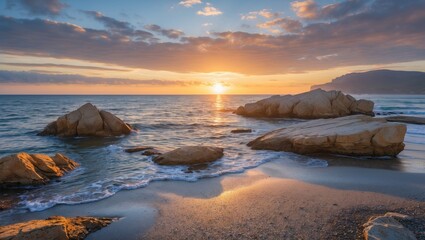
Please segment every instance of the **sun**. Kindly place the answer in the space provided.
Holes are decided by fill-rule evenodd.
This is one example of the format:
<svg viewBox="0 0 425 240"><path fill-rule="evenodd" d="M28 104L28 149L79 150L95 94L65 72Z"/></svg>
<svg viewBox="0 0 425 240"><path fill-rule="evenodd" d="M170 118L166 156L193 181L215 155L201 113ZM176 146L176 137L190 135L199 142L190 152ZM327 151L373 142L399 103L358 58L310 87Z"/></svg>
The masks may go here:
<svg viewBox="0 0 425 240"><path fill-rule="evenodd" d="M212 86L213 88L213 92L216 94L220 94L224 93L225 88L224 87L221 83L216 83Z"/></svg>

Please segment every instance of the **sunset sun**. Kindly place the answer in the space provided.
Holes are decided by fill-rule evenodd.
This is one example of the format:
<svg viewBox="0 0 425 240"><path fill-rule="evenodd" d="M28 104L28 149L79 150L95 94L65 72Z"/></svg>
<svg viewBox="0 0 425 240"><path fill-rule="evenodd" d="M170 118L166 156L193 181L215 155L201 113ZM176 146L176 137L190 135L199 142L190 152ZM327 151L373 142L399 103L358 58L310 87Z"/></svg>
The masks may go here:
<svg viewBox="0 0 425 240"><path fill-rule="evenodd" d="M216 94L223 94L225 90L224 86L220 83L216 83L211 87L213 88L213 92Z"/></svg>

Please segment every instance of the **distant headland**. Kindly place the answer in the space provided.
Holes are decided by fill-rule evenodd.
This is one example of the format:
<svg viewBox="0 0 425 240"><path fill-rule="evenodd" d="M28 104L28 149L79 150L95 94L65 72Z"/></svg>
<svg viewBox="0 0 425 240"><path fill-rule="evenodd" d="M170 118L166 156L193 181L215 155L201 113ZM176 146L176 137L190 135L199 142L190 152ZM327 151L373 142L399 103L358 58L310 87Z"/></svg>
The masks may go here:
<svg viewBox="0 0 425 240"><path fill-rule="evenodd" d="M324 90L339 90L346 93L359 94L425 94L425 72L413 71L403 71L381 70L346 74L334 79L329 83L318 85L313 85L311 88L312 90L320 88Z"/></svg>

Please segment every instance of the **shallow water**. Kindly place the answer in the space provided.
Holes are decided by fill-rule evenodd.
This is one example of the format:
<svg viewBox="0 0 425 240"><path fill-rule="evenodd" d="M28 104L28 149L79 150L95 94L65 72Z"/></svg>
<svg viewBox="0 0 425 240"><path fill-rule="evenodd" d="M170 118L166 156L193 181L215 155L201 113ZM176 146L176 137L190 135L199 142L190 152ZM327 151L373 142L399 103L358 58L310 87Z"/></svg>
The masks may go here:
<svg viewBox="0 0 425 240"><path fill-rule="evenodd" d="M261 119L247 118L235 115L228 111L246 103L256 101L267 96L250 96L208 95L204 96L0 96L0 157L22 151L52 154L59 152L63 153L80 163L82 167L58 180L37 188L21 189L20 202L15 210L40 211L58 204L75 204L99 200L110 196L123 189L133 189L145 186L151 181L170 180L195 181L200 178L217 176L226 173L239 172L277 158L287 164L303 167L324 167L336 165L357 166L391 169L401 171L425 173L425 127L418 125L408 125L408 132L406 138L406 150L401 153L397 159L350 158L337 156L329 157L308 157L290 153L250 150L245 144L258 136L271 130L296 123L301 120L279 119ZM87 102L91 102L99 108L113 113L139 130L126 137L110 138L85 138L65 139L36 136L37 132L59 116L77 108ZM218 146L225 148L225 157L205 168L191 171L182 166L177 167L158 166L152 162L152 157L143 156L139 153L125 153L124 148L142 145L154 146L162 151L172 150L177 147L200 144ZM393 112L402 112L409 115L425 115L425 96L409 96L363 95L362 98L370 99L376 102L375 110L380 113ZM253 128L253 133L231 134L230 131L236 128Z"/></svg>

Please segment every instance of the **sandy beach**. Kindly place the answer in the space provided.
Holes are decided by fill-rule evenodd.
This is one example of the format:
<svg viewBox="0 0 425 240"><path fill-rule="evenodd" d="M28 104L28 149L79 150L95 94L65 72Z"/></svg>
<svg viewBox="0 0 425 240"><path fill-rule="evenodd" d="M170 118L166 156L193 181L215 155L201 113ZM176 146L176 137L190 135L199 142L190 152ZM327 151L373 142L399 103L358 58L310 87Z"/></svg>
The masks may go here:
<svg viewBox="0 0 425 240"><path fill-rule="evenodd" d="M59 205L45 211L19 214L7 219L1 219L1 224L6 224L35 219L42 219L53 215L74 216L111 216L121 218L109 226L90 235L87 239L352 239L361 237L362 225L371 216L391 211L409 214L416 219L409 224L420 240L425 238L423 221L425 217L425 178L424 174L406 173L397 171L368 168L338 167L318 168L304 168L282 164L278 159L240 174L230 174L215 178L209 178L194 182L170 181L154 182L145 188L129 191L123 191L107 199L91 203L75 205Z"/></svg>

